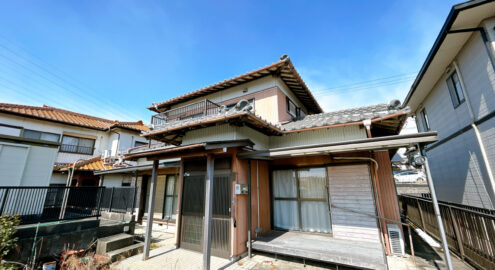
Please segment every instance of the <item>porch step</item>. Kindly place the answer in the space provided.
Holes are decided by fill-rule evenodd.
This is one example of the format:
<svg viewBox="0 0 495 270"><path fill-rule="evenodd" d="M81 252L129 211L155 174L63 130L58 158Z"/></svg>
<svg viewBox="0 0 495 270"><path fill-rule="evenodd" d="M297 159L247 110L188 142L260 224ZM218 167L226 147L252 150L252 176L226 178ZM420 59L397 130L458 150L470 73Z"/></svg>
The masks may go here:
<svg viewBox="0 0 495 270"><path fill-rule="evenodd" d="M134 244L134 236L128 234L122 233L114 235L98 239L96 251L97 254L103 255L107 255L109 252L121 249L123 248Z"/></svg>
<svg viewBox="0 0 495 270"><path fill-rule="evenodd" d="M129 246L119 249L108 252L106 255L110 258L111 262L115 262L121 258L127 258L131 256L133 256L142 252L144 248L144 244L143 242L139 242Z"/></svg>

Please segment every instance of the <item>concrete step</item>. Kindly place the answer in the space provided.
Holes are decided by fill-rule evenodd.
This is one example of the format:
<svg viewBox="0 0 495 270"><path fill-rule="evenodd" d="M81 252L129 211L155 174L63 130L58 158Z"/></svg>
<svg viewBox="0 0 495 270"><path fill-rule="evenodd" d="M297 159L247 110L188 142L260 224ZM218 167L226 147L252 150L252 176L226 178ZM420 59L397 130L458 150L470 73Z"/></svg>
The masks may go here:
<svg viewBox="0 0 495 270"><path fill-rule="evenodd" d="M96 251L96 253L101 255L105 255L109 252L123 248L131 245L134 244L134 236L128 234L122 233L114 235L98 239Z"/></svg>
<svg viewBox="0 0 495 270"><path fill-rule="evenodd" d="M142 242L138 242L136 243L126 247L108 252L106 255L110 258L111 262L114 262L122 258L127 258L131 256L133 256L142 252L144 248L144 243Z"/></svg>

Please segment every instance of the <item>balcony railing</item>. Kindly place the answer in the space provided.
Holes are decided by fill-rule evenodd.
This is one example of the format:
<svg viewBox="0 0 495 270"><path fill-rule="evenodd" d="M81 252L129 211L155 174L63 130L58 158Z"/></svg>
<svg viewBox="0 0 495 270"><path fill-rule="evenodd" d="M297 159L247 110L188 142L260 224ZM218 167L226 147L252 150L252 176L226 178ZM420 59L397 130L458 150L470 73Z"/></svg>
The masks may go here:
<svg viewBox="0 0 495 270"><path fill-rule="evenodd" d="M151 123L155 126L165 125L165 124L186 119L218 114L221 106L209 100L206 99L201 101L169 110L155 115L151 119Z"/></svg>
<svg viewBox="0 0 495 270"><path fill-rule="evenodd" d="M93 153L94 148L92 147L81 146L77 145L63 144L61 145L60 146L60 152L75 153L83 154L92 155Z"/></svg>

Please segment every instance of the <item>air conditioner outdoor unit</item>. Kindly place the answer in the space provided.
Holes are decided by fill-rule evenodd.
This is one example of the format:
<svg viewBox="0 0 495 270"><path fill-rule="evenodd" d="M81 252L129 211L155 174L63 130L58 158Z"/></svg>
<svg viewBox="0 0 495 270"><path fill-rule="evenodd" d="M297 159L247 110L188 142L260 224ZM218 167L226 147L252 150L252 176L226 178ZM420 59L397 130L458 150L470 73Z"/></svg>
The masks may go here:
<svg viewBox="0 0 495 270"><path fill-rule="evenodd" d="M398 225L396 224L387 224L389 240L390 245L391 249L391 252L396 255L404 255L405 253L404 241L402 233Z"/></svg>

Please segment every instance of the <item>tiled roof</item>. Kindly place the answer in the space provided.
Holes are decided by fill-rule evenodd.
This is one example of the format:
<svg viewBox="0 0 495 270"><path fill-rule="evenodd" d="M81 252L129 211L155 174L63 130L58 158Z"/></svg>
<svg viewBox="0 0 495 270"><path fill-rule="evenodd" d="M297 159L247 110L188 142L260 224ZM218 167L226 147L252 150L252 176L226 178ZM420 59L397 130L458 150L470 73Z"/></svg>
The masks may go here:
<svg viewBox="0 0 495 270"><path fill-rule="evenodd" d="M397 114L405 114L409 113L409 107L401 108L396 104L392 105L388 104L380 104L376 105L368 106L323 113L304 116L304 119L290 122L282 125L282 129L285 131L292 131L311 128L344 124L366 120L371 120Z"/></svg>
<svg viewBox="0 0 495 270"><path fill-rule="evenodd" d="M76 170L85 171L97 171L102 170L119 168L119 167L111 165L112 164L105 164L104 160L100 156L96 156L89 159L83 160L76 163ZM69 163L68 166L61 168L62 171L69 169L67 168L72 168L74 167L74 163Z"/></svg>
<svg viewBox="0 0 495 270"><path fill-rule="evenodd" d="M142 121L132 122L120 122L116 120L110 120L84 114L74 112L45 105L41 107L37 106L20 105L16 104L0 103L0 112L14 114L39 119L74 125L85 127L93 129L104 130L120 127L137 131L148 131L149 129Z"/></svg>
<svg viewBox="0 0 495 270"><path fill-rule="evenodd" d="M274 75L280 78L299 99L303 103L310 113L319 113L323 111L320 106L294 67L288 56L286 54L280 58L280 60L272 64L232 78L216 83L194 91L185 94L162 102L154 103L153 105L147 108L154 111L162 111L167 109L171 106L177 104L213 93L269 75Z"/></svg>

